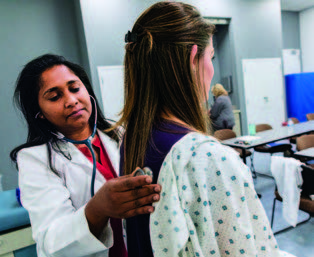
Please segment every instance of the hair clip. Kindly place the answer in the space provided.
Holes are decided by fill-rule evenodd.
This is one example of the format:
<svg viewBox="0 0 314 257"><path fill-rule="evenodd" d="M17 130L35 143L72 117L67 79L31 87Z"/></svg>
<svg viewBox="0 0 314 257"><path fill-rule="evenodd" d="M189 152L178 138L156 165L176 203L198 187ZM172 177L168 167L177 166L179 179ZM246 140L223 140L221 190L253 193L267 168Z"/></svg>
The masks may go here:
<svg viewBox="0 0 314 257"><path fill-rule="evenodd" d="M137 40L137 34L129 31L127 32L129 33L125 34L125 42L128 43L135 43Z"/></svg>

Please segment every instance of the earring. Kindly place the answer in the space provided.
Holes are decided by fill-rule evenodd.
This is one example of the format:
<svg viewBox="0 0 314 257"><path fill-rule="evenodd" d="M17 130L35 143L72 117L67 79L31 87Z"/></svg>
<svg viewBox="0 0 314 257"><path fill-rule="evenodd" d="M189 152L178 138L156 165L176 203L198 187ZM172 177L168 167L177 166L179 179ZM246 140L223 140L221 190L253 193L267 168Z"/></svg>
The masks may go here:
<svg viewBox="0 0 314 257"><path fill-rule="evenodd" d="M44 118L43 114L39 111L35 116L35 119L42 118L40 119L44 119Z"/></svg>

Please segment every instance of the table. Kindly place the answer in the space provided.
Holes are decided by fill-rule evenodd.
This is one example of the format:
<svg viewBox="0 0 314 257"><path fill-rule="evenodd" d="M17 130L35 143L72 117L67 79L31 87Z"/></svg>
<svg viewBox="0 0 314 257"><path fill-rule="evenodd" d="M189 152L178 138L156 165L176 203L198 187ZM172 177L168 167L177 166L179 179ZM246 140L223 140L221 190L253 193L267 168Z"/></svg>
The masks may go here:
<svg viewBox="0 0 314 257"><path fill-rule="evenodd" d="M256 133L255 137L259 137L259 139L248 145L236 143L235 142L239 141L239 137L234 138L222 141L221 143L228 146L241 149L242 153L243 162L246 163L246 150L259 146L270 143L293 137L298 136L309 133L314 131L314 121L303 122L302 123L294 124L293 126L276 128L277 129L268 130Z"/></svg>
<svg viewBox="0 0 314 257"><path fill-rule="evenodd" d="M300 157L304 157L310 159L314 159L314 147L310 147L312 148L308 148L294 153L295 156Z"/></svg>

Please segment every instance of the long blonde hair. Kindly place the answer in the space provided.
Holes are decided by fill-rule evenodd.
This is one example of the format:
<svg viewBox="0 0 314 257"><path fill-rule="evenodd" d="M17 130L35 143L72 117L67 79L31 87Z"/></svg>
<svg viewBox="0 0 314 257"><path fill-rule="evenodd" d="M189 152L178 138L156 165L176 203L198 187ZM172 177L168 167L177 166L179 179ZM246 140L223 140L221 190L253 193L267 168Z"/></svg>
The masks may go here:
<svg viewBox="0 0 314 257"><path fill-rule="evenodd" d="M218 83L213 86L211 92L212 90L212 93L216 98L222 95L223 95L227 96L228 94L228 93L223 86L224 85L222 85Z"/></svg>
<svg viewBox="0 0 314 257"><path fill-rule="evenodd" d="M125 76L124 80L125 92L125 103L122 113L122 117L116 125L125 125L124 150L124 174L130 174L137 166L141 167L144 163L145 154L148 142L150 140L151 130L154 123L160 121L162 113L170 113L194 129L206 133L208 128L207 116L204 105L206 95L198 77L192 74L196 73L191 70L190 63L191 50L193 45L198 45L197 61L203 55L206 47L209 43L215 27L207 23L193 6L177 2L158 2L150 7L138 18L133 27L132 33L136 33L137 39L127 44L124 63L125 67Z"/></svg>

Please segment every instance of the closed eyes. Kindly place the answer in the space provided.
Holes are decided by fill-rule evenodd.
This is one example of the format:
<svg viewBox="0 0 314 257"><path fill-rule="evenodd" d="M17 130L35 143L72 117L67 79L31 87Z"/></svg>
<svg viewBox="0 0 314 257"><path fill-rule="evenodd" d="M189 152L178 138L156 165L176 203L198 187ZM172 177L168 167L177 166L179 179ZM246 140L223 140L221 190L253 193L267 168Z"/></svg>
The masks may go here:
<svg viewBox="0 0 314 257"><path fill-rule="evenodd" d="M61 94L57 93L59 94L57 94L54 96L49 98L48 100L54 102L58 100L61 96ZM76 88L71 88L68 90L72 93L76 93L80 91L80 87L74 87Z"/></svg>

